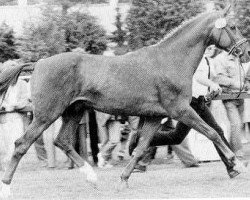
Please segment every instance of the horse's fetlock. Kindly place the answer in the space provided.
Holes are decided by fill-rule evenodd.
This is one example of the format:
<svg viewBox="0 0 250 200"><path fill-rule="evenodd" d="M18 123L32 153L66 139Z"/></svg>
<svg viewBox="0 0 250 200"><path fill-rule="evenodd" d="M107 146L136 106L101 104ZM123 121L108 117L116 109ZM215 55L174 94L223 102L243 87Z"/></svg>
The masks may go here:
<svg viewBox="0 0 250 200"><path fill-rule="evenodd" d="M211 140L216 143L217 143L217 144L222 142L221 138L217 132L216 132L212 134L211 135Z"/></svg>
<svg viewBox="0 0 250 200"><path fill-rule="evenodd" d="M22 147L19 146L18 149L15 150L13 155L16 159L20 159L22 156L26 154L27 150L26 148Z"/></svg>
<svg viewBox="0 0 250 200"><path fill-rule="evenodd" d="M28 147L25 145L25 141L21 139L17 139L14 143L15 146L14 157L19 158L23 156L28 151Z"/></svg>

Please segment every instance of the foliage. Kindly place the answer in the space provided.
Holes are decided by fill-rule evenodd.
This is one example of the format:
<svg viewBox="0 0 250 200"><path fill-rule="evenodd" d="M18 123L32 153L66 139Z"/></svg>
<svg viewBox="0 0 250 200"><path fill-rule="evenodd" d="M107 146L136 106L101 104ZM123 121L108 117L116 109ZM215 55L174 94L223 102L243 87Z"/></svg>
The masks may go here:
<svg viewBox="0 0 250 200"><path fill-rule="evenodd" d="M14 5L17 5L17 0L0 0L0 6Z"/></svg>
<svg viewBox="0 0 250 200"><path fill-rule="evenodd" d="M180 25L183 21L188 19L196 15L201 12L202 8L200 1L186 0L174 0L176 1L168 0L133 0L131 9L129 11L126 21L127 28L129 33L128 39L128 43L131 49L136 49L145 46L149 45L154 44L159 40L164 37L167 32L176 27Z"/></svg>
<svg viewBox="0 0 250 200"><path fill-rule="evenodd" d="M236 16L238 20L238 26L242 33L245 37L250 38L250 0L240 0L237 5L236 8Z"/></svg>
<svg viewBox="0 0 250 200"><path fill-rule="evenodd" d="M116 20L115 22L116 30L112 32L112 34L111 41L117 43L119 47L123 46L124 43L126 39L126 32L123 27L123 24L121 20L121 14L118 7L117 9L116 7Z"/></svg>
<svg viewBox="0 0 250 200"><path fill-rule="evenodd" d="M82 13L78 12L74 12L67 15L64 26L66 43L67 47L67 51L78 47L84 48L87 52L94 54L101 54L106 48L106 31L101 26L97 24L96 18L87 14Z"/></svg>
<svg viewBox="0 0 250 200"><path fill-rule="evenodd" d="M3 23L2 23L0 27L0 62L4 62L10 59L16 59L20 57L16 51L16 38L14 37L14 33L12 28L10 28L7 24Z"/></svg>
<svg viewBox="0 0 250 200"><path fill-rule="evenodd" d="M45 12L44 12L40 21L31 23L26 23L23 28L24 29L23 34L19 41L20 45L19 50L21 57L26 61L30 61L34 62L41 58L45 58L65 51L66 50L65 46L64 31L60 26L61 18L60 13L52 10L53 9L47 7Z"/></svg>
<svg viewBox="0 0 250 200"><path fill-rule="evenodd" d="M24 34L22 38L20 38L20 53L26 61L37 61L38 59L48 57L62 52L69 51L75 48L79 47L84 49L90 53L97 54L101 54L106 48L106 41L105 32L103 28L98 25L95 19L91 16L87 14L78 12L70 13L66 15L62 15L61 10L54 10L53 7L46 7L43 12L41 19L37 22L28 24L24 27Z"/></svg>

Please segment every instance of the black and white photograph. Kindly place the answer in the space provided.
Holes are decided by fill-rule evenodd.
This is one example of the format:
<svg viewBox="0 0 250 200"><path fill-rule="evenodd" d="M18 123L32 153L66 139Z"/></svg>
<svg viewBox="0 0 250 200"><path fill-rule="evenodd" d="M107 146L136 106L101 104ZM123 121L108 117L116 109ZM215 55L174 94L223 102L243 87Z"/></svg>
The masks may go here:
<svg viewBox="0 0 250 200"><path fill-rule="evenodd" d="M72 200L95 199L250 199L250 0L0 0L0 200Z"/></svg>

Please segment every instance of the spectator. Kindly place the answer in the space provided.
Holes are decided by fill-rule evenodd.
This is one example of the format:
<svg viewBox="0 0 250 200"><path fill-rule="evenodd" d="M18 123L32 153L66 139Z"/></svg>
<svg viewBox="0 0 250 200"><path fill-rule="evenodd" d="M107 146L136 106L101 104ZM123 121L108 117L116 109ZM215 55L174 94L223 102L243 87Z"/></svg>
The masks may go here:
<svg viewBox="0 0 250 200"><path fill-rule="evenodd" d="M1 79L0 77L1 86L0 90L1 92L0 96L1 96L0 108L1 112L0 117L0 132L3 138L5 145L6 152L5 161L9 160L14 150L14 143L16 139L22 135L24 130L23 117L20 111L24 109L29 106L30 106L29 95L27 90L26 81L22 79L22 77L17 78L20 73L12 73L20 68L17 63L13 61L7 61L3 66L1 73ZM15 77L10 77L14 74L16 74ZM9 76L10 78L6 78Z"/></svg>
<svg viewBox="0 0 250 200"><path fill-rule="evenodd" d="M130 129L128 121L128 117L122 116L121 117L121 121L120 119L121 126L120 135L121 133L120 142L120 148L118 152L118 158L119 160L123 160L125 156L126 149L126 145L129 137Z"/></svg>
<svg viewBox="0 0 250 200"><path fill-rule="evenodd" d="M131 116L127 117L126 116L122 116L121 119L121 140L120 138L121 145L120 149L118 153L118 158L121 160L123 160L126 153L127 145L130 139L130 136L137 132L139 121L139 117L135 116Z"/></svg>
<svg viewBox="0 0 250 200"><path fill-rule="evenodd" d="M240 67L238 58L234 55L230 55L226 52L223 52L214 58L214 63L216 74L216 78L215 76L214 81L218 83L222 88L224 93L237 93L243 90L245 78L244 68ZM243 147L241 140L242 136L242 132L241 134L243 123L242 118L244 107L244 99L231 99L229 100L224 100L222 101L226 109L227 114L230 124L230 128L231 132L230 137L230 143L234 152L238 158L242 159L244 158Z"/></svg>
<svg viewBox="0 0 250 200"><path fill-rule="evenodd" d="M121 124L119 120L118 121L118 116L110 115L105 113L97 112L97 121L100 133L100 135L102 138L102 144L100 148L100 151L98 155L98 167L103 168L110 168L114 166L111 163L112 153L116 146L119 144L121 135L120 134L121 128Z"/></svg>
<svg viewBox="0 0 250 200"><path fill-rule="evenodd" d="M244 143L248 143L250 140L250 130L249 132L250 126L250 99L244 99L244 124L245 130L244 132L245 134L243 138ZM250 69L249 71L250 66L250 62L248 63L241 64L246 68L247 68L247 70L245 86L246 89L248 94L250 94Z"/></svg>

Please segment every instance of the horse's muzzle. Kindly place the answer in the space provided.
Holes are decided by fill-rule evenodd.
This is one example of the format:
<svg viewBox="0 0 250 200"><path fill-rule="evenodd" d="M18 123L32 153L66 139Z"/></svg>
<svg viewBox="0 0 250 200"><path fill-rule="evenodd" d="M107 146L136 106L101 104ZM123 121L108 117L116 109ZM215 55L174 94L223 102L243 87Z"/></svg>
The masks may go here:
<svg viewBox="0 0 250 200"><path fill-rule="evenodd" d="M246 49L244 53L242 53L239 57L241 62L244 63L250 62L250 49Z"/></svg>

